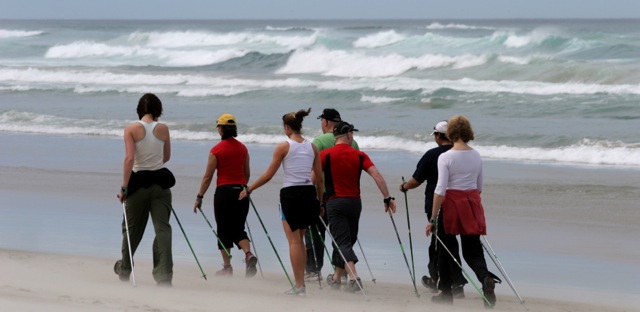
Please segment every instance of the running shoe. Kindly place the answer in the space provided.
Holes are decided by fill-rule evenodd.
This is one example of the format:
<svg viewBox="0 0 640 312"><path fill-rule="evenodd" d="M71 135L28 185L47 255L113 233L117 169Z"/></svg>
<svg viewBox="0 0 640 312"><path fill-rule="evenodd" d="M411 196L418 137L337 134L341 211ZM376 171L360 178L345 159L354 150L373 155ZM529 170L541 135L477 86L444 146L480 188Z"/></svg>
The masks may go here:
<svg viewBox="0 0 640 312"><path fill-rule="evenodd" d="M437 282L430 277L425 275L425 276L422 277L421 280L422 285L428 289L433 293L437 293L438 291L437 286Z"/></svg>
<svg viewBox="0 0 640 312"><path fill-rule="evenodd" d="M363 287L361 279L359 277L354 280L350 280L347 284L345 288L345 291L353 293L360 291Z"/></svg>
<svg viewBox="0 0 640 312"><path fill-rule="evenodd" d="M494 291L495 287L495 280L491 277L489 276L484 279L483 286L483 291L484 297L488 300L483 300L484 306L486 308L492 308L495 306L496 300L496 296Z"/></svg>
<svg viewBox="0 0 640 312"><path fill-rule="evenodd" d="M305 280L308 281L314 281L319 279L320 275L320 273L318 272L307 272L305 275Z"/></svg>
<svg viewBox="0 0 640 312"><path fill-rule="evenodd" d="M128 282L130 277L130 273L124 273L122 270L122 260L117 260L114 266L114 271L116 275L118 275L120 280L124 282Z"/></svg>
<svg viewBox="0 0 640 312"><path fill-rule="evenodd" d="M233 274L233 269L231 265L223 265L223 269L220 270L215 273L216 277L217 276L231 277Z"/></svg>
<svg viewBox="0 0 640 312"><path fill-rule="evenodd" d="M255 276L257 272L256 265L258 261L257 257L250 253L246 256L245 262L246 264L246 277L249 278Z"/></svg>
<svg viewBox="0 0 640 312"><path fill-rule="evenodd" d="M287 295L290 296L302 296L302 297L306 296L306 286L303 286L299 288L294 287L284 293Z"/></svg>
<svg viewBox="0 0 640 312"><path fill-rule="evenodd" d="M451 292L442 292L439 294L431 297L431 301L432 303L441 304L453 304L453 296Z"/></svg>
<svg viewBox="0 0 640 312"><path fill-rule="evenodd" d="M326 281L327 285L328 285L333 289L339 290L341 286L341 281L334 281L333 276L335 274L329 274L327 277Z"/></svg>
<svg viewBox="0 0 640 312"><path fill-rule="evenodd" d="M453 286L452 287L452 294L455 299L461 299L465 298L464 289L463 290L464 285L455 285Z"/></svg>

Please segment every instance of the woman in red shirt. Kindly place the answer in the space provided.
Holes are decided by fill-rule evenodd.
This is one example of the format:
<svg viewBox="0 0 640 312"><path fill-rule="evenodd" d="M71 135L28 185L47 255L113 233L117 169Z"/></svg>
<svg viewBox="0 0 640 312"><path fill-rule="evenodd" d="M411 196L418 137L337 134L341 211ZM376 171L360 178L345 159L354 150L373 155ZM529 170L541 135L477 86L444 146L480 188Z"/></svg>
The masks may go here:
<svg viewBox="0 0 640 312"><path fill-rule="evenodd" d="M224 262L222 270L218 271L215 275L230 276L234 273L226 249L230 251L234 243L245 252L246 272L246 277L253 277L256 273L257 258L251 253L249 240L244 228L249 209L249 199L237 200L240 194L250 177L249 155L246 147L236 139L237 131L236 121L233 115L224 113L220 116L217 122L217 130L221 137L221 141L210 150L207 166L194 207L194 213L198 213L196 209L201 208L202 200L212 181L213 174L218 170L214 200L214 211L219 239L218 246Z"/></svg>

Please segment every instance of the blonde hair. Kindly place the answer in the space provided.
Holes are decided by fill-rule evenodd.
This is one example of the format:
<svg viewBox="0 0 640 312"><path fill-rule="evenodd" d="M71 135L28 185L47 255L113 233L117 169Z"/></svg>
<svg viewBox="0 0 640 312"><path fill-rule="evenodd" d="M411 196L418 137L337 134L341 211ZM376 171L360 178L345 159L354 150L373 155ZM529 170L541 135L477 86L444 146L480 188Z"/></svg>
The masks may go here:
<svg viewBox="0 0 640 312"><path fill-rule="evenodd" d="M446 134L450 141L454 142L460 139L466 143L474 139L474 134L473 130L469 121L465 116L461 115L455 115L448 120L448 128Z"/></svg>

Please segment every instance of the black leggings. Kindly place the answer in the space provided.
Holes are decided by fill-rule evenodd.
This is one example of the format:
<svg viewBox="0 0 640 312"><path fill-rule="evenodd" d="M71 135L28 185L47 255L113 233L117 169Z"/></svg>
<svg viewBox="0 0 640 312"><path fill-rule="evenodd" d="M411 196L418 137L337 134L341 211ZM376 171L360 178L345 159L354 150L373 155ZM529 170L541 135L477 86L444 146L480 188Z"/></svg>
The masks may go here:
<svg viewBox="0 0 640 312"><path fill-rule="evenodd" d="M221 240L227 250L232 247L234 243L240 248L238 244L241 241L248 238L245 228L245 224L249 209L249 199L238 200L240 192L242 191L242 185L223 185L216 188L214 196L214 213L219 236L218 249L222 250Z"/></svg>
<svg viewBox="0 0 640 312"><path fill-rule="evenodd" d="M463 257L468 266L473 270L481 285L485 278L491 274L488 270L484 257L483 250L479 235L468 235L460 234L460 243L462 250ZM438 288L444 292L450 292L452 286L454 275L456 271L460 272L460 268L441 244L438 244L438 265L439 279ZM444 208L438 216L438 225L437 234L441 241L452 253L456 254L458 248L456 235L450 235L445 233L443 218Z"/></svg>

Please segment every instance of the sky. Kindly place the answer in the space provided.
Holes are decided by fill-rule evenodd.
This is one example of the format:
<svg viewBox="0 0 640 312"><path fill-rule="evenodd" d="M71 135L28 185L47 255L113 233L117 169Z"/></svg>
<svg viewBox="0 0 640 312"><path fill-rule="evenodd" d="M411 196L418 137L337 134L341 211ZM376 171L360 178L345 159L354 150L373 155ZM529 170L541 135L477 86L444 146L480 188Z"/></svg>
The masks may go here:
<svg viewBox="0 0 640 312"><path fill-rule="evenodd" d="M503 19L524 18L640 18L640 0L436 0L258 0L122 0L0 0L0 19L477 19L498 18Z"/></svg>

